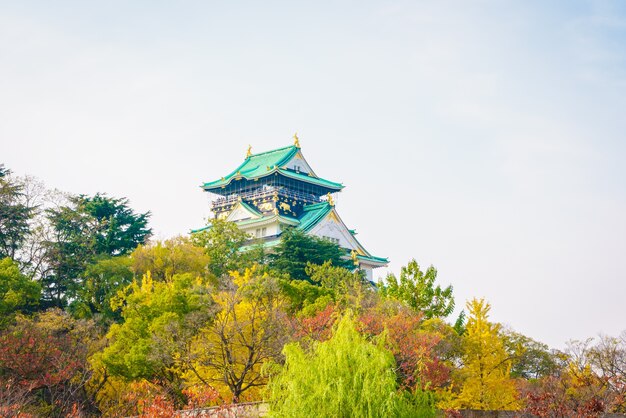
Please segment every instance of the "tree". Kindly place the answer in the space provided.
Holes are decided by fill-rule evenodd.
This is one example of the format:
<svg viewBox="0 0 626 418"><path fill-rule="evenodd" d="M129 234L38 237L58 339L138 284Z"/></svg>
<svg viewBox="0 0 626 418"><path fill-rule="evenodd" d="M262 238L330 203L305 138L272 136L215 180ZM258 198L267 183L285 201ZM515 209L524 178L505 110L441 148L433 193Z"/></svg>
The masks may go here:
<svg viewBox="0 0 626 418"><path fill-rule="evenodd" d="M30 311L38 304L41 291L39 284L30 280L21 273L17 265L12 259L8 257L0 260L0 325L9 322L15 313L20 310Z"/></svg>
<svg viewBox="0 0 626 418"><path fill-rule="evenodd" d="M626 331L624 331L617 337L613 337L605 335L600 336L599 342L589 351L589 362L594 370L600 375L605 386L611 393L613 398L610 403L611 411L619 413L626 413Z"/></svg>
<svg viewBox="0 0 626 418"><path fill-rule="evenodd" d="M23 186L10 177L11 172L0 164L0 259L7 257L12 259L16 259L16 254L22 244L25 240L30 231L29 222L34 214L34 208L24 204L22 200L23 194Z"/></svg>
<svg viewBox="0 0 626 418"><path fill-rule="evenodd" d="M379 287L383 295L395 298L404 303L416 311L424 313L425 318L439 317L443 318L447 317L454 309L455 304L453 294L452 296L453 289L451 285L442 289L440 285L435 286L435 282L437 275L437 270L432 266L427 269L425 273L421 271L417 262L414 259L409 262L407 266L401 268L400 281L392 273L387 276L385 284L379 283Z"/></svg>
<svg viewBox="0 0 626 418"><path fill-rule="evenodd" d="M69 205L69 196L61 191L48 189L42 181L30 176L15 178L15 182L21 187L20 203L30 209L32 217L29 221L29 231L16 254L15 259L19 262L22 273L31 279L39 281L46 276L51 267L47 262L48 243L54 241L55 232L49 221L47 209L57 208Z"/></svg>
<svg viewBox="0 0 626 418"><path fill-rule="evenodd" d="M524 412L540 418L564 418L577 417L592 418L604 416L611 406L605 402L606 398L602 384L598 378L587 371L583 379L570 374L566 368L558 375L548 376L537 381L530 382L525 389L525 405Z"/></svg>
<svg viewBox="0 0 626 418"><path fill-rule="evenodd" d="M290 278L296 280L312 280L306 271L307 265L312 264L322 265L326 262L330 262L334 267L342 267L350 270L354 268L353 261L346 257L347 253L334 243L330 241L317 237L308 235L304 232L293 228L288 228L281 235L281 241L275 248L274 254L270 254L270 267L281 274L289 275Z"/></svg>
<svg viewBox="0 0 626 418"><path fill-rule="evenodd" d="M433 334L438 339L438 343L433 348L433 356L443 363L447 368L453 372L461 367L463 363L462 359L463 355L463 336L458 333L455 328L440 318L431 318L423 321L420 325L420 329L430 334ZM448 386L451 382L450 378L449 380L440 386Z"/></svg>
<svg viewBox="0 0 626 418"><path fill-rule="evenodd" d="M390 309L385 306L377 306L366 311L359 319L364 331L371 335L380 335L386 331L385 347L392 352L397 364L397 376L400 387L411 390L441 387L447 382L450 372L449 367L435 354L435 348L440 341L441 337L435 333L426 331L420 327L423 320L422 315L403 306L398 309Z"/></svg>
<svg viewBox="0 0 626 418"><path fill-rule="evenodd" d="M91 371L87 358L99 339L96 328L89 321L75 321L66 313L53 308L30 319L19 315L15 324L0 334L0 387L16 394L21 394L19 410L25 412L31 412L36 416L78 416L77 411L81 416L95 412L93 402L84 388L91 376ZM0 405L0 409L11 409L11 405Z"/></svg>
<svg viewBox="0 0 626 418"><path fill-rule="evenodd" d="M230 281L223 283L222 288L213 297L219 310L212 324L201 332L195 340L195 351L197 355L196 377L201 383L216 385L217 389L225 388L231 393L233 402L240 402L244 393L263 386L267 383L267 378L262 371L262 367L265 363L280 361L281 349L290 336L290 328L284 310L286 304L284 297L280 294L277 280L267 274L257 274L257 268L245 269L243 274L234 271Z"/></svg>
<svg viewBox="0 0 626 418"><path fill-rule="evenodd" d="M209 274L208 266L212 259L205 252L204 248L193 243L189 238L183 237L176 237L163 241L158 241L143 245L139 245L132 253L130 257L132 261L132 270L136 277L141 277L149 271L154 280L164 281L169 280L174 274L190 273L198 277L209 278Z"/></svg>
<svg viewBox="0 0 626 418"><path fill-rule="evenodd" d="M327 341L313 345L311 351L304 351L298 343L287 344L284 349L285 365L271 380L269 388L270 417L313 417L317 416L348 417L397 417L402 416L421 417L434 416L434 411L428 395L419 391L412 399L412 404L398 392L394 370L395 362L392 353L385 349L383 339L372 342L367 341L356 329L356 322L347 314L338 323L331 338Z"/></svg>
<svg viewBox="0 0 626 418"><path fill-rule="evenodd" d="M208 229L192 234L191 240L194 244L204 248L209 258L208 269L215 277L220 278L226 275L231 271L238 270L242 271L246 268L252 267L253 264L263 258L262 251L241 251L244 245L251 238L234 223L218 219L211 219L211 223Z"/></svg>
<svg viewBox="0 0 626 418"><path fill-rule="evenodd" d="M377 298L375 294L374 289L370 283L366 281L362 270L358 270L351 271L343 267L333 265L331 261L327 261L320 265L309 263L305 270L312 283L319 285L324 289L329 290L333 300L339 307L359 310L370 305L375 304ZM323 308L327 302L322 300L321 306L318 302L319 307Z"/></svg>
<svg viewBox="0 0 626 418"><path fill-rule="evenodd" d="M109 376L121 377L127 380L139 380L144 379L157 383L166 390L172 401L180 405L184 404L183 390L183 376L190 365L189 349L192 338L198 331L200 327L210 321L213 314L210 287L200 278L188 273L175 275L167 282L154 281L148 272L142 279L140 283L134 282L111 303L113 308L121 308L122 323L112 325L107 336L111 344L95 357L92 361L103 363Z"/></svg>
<svg viewBox="0 0 626 418"><path fill-rule="evenodd" d="M506 329L501 331L501 334L505 348L511 360L511 376L514 378L520 378L528 380L539 379L543 377L551 375L558 370L558 365L554 353L549 350L548 346L521 334L510 330Z"/></svg>
<svg viewBox="0 0 626 418"><path fill-rule="evenodd" d="M451 402L440 405L445 408L462 409L495 410L515 410L521 408L514 382L510 377L511 363L505 350L503 341L499 334L500 328L498 324L488 322L488 314L491 306L483 300L474 299L466 304L469 314L466 333L463 338L464 351L463 360L463 366L459 372L461 387L460 391Z"/></svg>
<svg viewBox="0 0 626 418"><path fill-rule="evenodd" d="M47 210L47 217L54 234L46 244L46 262L49 267L48 272L42 279L44 290L44 299L47 305L64 307L75 298L78 291L82 285L82 277L87 266L100 256L117 256L126 254L147 240L152 231L146 226L150 213L136 214L129 208L127 199L110 198L103 195L97 194L91 198L83 195L70 198L70 205Z"/></svg>
<svg viewBox="0 0 626 418"><path fill-rule="evenodd" d="M623 413L626 409L626 378L625 374L626 342L626 333L618 337L601 336L597 343L592 339L568 342L566 352L559 353L560 367L556 372L537 381L531 382L525 389L528 412L541 417L566 417L575 416L598 417L610 412L615 413Z"/></svg>
<svg viewBox="0 0 626 418"><path fill-rule="evenodd" d="M111 301L119 291L131 284L133 278L133 274L131 270L131 259L127 256L120 256L116 257L106 257L100 258L87 266L82 276L82 285L77 289L75 298L70 305L70 310L77 318L91 318L95 316L99 316L104 320L121 320L119 313L111 308Z"/></svg>
<svg viewBox="0 0 626 418"><path fill-rule="evenodd" d="M92 197L81 195L76 199L77 210L91 216L96 222L96 230L92 232L94 236L94 253L99 254L113 256L125 255L131 252L139 245L145 243L151 234L151 229L147 227L150 212L142 213L136 213L130 208L128 198L113 198L99 193Z"/></svg>

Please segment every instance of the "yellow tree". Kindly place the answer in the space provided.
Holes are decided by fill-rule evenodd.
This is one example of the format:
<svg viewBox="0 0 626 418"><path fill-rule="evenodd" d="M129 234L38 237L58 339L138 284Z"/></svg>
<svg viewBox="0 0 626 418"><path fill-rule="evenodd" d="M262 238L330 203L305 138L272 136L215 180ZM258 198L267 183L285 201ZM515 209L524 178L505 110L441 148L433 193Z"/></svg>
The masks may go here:
<svg viewBox="0 0 626 418"><path fill-rule="evenodd" d="M488 321L490 305L482 299L474 299L467 303L469 314L466 333L463 339L464 350L463 361L464 365L458 374L462 383L460 392L449 401L440 406L445 408L489 410L516 410L520 408L520 404L514 380L510 378L511 363L506 352L503 341L499 333L500 326Z"/></svg>
<svg viewBox="0 0 626 418"><path fill-rule="evenodd" d="M289 323L284 313L285 301L279 290L277 281L266 274L258 274L256 268L245 270L244 275L232 270L230 279L222 283L222 289L213 296L219 311L211 325L202 330L195 340L193 350L196 358L193 369L194 373L188 376L191 383L196 382L207 384L229 391L234 402L243 401L242 394L248 393L246 399L254 399L255 393L252 389L264 386L267 382L267 376L262 373L262 365L269 361L275 362L280 360L282 348L289 338Z"/></svg>

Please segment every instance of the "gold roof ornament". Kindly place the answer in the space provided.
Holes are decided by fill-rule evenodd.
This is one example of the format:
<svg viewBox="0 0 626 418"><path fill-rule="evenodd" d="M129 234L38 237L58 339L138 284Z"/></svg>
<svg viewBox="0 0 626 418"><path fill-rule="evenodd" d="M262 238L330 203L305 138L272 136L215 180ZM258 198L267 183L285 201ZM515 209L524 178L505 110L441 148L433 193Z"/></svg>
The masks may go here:
<svg viewBox="0 0 626 418"><path fill-rule="evenodd" d="M247 150L246 158L250 157L252 154L251 149L252 151L252 147L250 144Z"/></svg>
<svg viewBox="0 0 626 418"><path fill-rule="evenodd" d="M299 138L296 132L293 137L294 141L294 145L298 148L300 148Z"/></svg>
<svg viewBox="0 0 626 418"><path fill-rule="evenodd" d="M331 205L329 206L334 206L335 204L332 196L330 192L328 193L327 194L327 202Z"/></svg>
<svg viewBox="0 0 626 418"><path fill-rule="evenodd" d="M357 256L358 255L356 251L354 250L352 250L351 253L351 258L355 266L358 266L359 264Z"/></svg>

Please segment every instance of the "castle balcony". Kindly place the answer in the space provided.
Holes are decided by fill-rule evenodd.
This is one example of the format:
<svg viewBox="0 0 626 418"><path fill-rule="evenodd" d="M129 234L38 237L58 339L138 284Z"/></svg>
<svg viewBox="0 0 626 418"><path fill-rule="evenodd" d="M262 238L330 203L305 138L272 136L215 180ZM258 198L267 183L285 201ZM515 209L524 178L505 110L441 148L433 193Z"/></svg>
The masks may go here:
<svg viewBox="0 0 626 418"><path fill-rule="evenodd" d="M241 199L250 202L260 201L264 199L271 198L276 194L280 197L294 199L300 201L304 204L308 204L317 203L321 201L319 197L313 194L287 188L280 186L264 186L264 187L248 191L238 193L234 193L227 196L220 197L212 201L212 210L214 210L232 206Z"/></svg>

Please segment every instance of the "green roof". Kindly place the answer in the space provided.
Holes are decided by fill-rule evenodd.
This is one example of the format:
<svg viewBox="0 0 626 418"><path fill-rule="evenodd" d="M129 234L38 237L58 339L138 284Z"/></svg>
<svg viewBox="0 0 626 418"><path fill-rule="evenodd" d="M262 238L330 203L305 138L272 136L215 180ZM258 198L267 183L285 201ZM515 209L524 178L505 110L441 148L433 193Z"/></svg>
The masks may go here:
<svg viewBox="0 0 626 418"><path fill-rule="evenodd" d="M302 215L299 219L301 224L297 228L307 232L312 228L319 222L332 210L332 206L328 202L324 201L319 203L304 206Z"/></svg>
<svg viewBox="0 0 626 418"><path fill-rule="evenodd" d="M314 184L331 189L341 190L345 187L340 183L334 182L317 177L310 176L306 174L301 173L286 169L278 168L276 171L288 177L298 180L300 180Z"/></svg>
<svg viewBox="0 0 626 418"><path fill-rule="evenodd" d="M234 179L238 179L243 178L249 180L253 180L273 174L278 173L290 178L303 181L334 190L340 190L344 187L339 183L334 182L282 168L287 163L299 152L300 148L294 145L248 156L243 163L232 172L226 176L214 181L204 183L201 187L206 190L209 190L228 185Z"/></svg>
<svg viewBox="0 0 626 418"><path fill-rule="evenodd" d="M388 259L387 258L372 256L357 255L357 259L367 261L371 261L371 262L387 264L388 263Z"/></svg>
<svg viewBox="0 0 626 418"><path fill-rule="evenodd" d="M204 231L210 229L212 226L212 224L209 224L206 226L195 229L193 229L189 232L192 233L196 233Z"/></svg>

